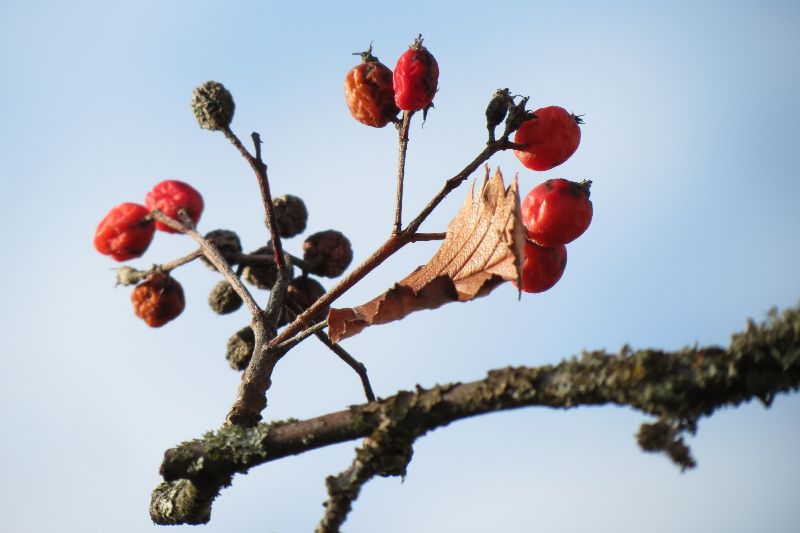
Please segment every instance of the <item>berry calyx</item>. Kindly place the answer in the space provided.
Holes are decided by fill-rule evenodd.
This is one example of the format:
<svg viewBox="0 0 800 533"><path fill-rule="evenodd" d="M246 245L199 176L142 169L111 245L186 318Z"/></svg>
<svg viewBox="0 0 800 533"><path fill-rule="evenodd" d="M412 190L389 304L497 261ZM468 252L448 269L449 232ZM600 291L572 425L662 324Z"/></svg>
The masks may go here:
<svg viewBox="0 0 800 533"><path fill-rule="evenodd" d="M180 284L170 276L161 272L153 272L146 280L135 287L131 294L131 298L136 316L142 319L149 327L161 327L181 314L185 306L184 292Z"/></svg>
<svg viewBox="0 0 800 533"><path fill-rule="evenodd" d="M393 76L394 98L396 104L401 110L414 111L430 107L438 88L439 67L435 58L422 44L423 39L420 34L405 53L398 59Z"/></svg>
<svg viewBox="0 0 800 533"><path fill-rule="evenodd" d="M521 204L522 221L527 230L528 238L542 246L557 246L569 243L584 233L591 223L593 212L593 205L589 198L591 182L587 180L579 183L563 179L550 179L536 186L527 194Z"/></svg>
<svg viewBox="0 0 800 533"><path fill-rule="evenodd" d="M347 74L345 80L345 95L348 108L352 116L360 123L377 128L382 128L390 122L395 122L400 109L395 105L392 76L392 71L371 54L372 50L371 44L369 50L357 54L362 56L362 63L351 69Z"/></svg>
<svg viewBox="0 0 800 533"><path fill-rule="evenodd" d="M547 247L540 246L530 241L526 241L524 252L524 261L520 280L521 285L516 282L512 283L525 293L541 293L551 288L561 279L567 263L567 251L565 246Z"/></svg>
<svg viewBox="0 0 800 533"><path fill-rule="evenodd" d="M149 218L150 211L144 206L135 203L125 202L111 209L98 225L94 237L94 245L97 251L104 255L108 255L117 261L123 261L142 256L151 243L156 227L154 222Z"/></svg>
<svg viewBox="0 0 800 533"><path fill-rule="evenodd" d="M580 142L581 132L579 125L583 122L580 118L557 106L550 106L534 110L535 117L522 123L514 136L514 142L526 146L513 152L525 167L538 171L548 170L565 162L577 149Z"/></svg>
<svg viewBox="0 0 800 533"><path fill-rule="evenodd" d="M164 180L156 185L145 197L145 205L150 211L158 209L173 219L180 220L179 213L183 209L195 225L198 223L204 207L203 199L199 192L188 184L177 180ZM156 229L169 233L177 233L179 232L160 222L156 222Z"/></svg>

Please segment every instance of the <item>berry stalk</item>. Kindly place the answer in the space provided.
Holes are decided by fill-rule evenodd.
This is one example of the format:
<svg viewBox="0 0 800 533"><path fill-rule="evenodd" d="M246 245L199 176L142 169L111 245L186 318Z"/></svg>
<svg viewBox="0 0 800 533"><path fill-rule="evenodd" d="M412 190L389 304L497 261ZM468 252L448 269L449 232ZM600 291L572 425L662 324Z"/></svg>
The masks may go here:
<svg viewBox="0 0 800 533"><path fill-rule="evenodd" d="M408 147L410 122L414 111L404 111L402 122L399 128L399 144L398 167L395 216L393 230L392 234L396 234L401 231L402 223L402 212L403 190L405 169L406 157Z"/></svg>

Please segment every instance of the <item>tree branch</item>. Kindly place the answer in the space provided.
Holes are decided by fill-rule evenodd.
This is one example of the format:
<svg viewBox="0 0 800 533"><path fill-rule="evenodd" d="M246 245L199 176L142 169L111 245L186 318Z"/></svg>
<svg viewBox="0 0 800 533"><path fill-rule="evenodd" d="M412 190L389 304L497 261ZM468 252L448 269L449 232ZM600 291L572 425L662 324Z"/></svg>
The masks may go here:
<svg viewBox="0 0 800 533"><path fill-rule="evenodd" d="M680 433L694 430L698 419L724 407L758 398L768 406L776 394L800 389L800 309L793 306L779 315L774 311L760 326L750 322L746 330L733 336L729 349L714 346L687 348L674 352L623 349L614 356L603 351L585 352L580 358L535 368L508 368L490 371L484 380L398 393L393 397L307 420L275 422L247 428L231 425L167 451L160 470L165 482L154 491L150 514L156 523L198 523L208 521L211 501L222 487L229 485L234 473L246 471L259 464L333 444L373 435L378 429L402 436L408 444L428 431L468 417L527 406L571 408L583 405L623 404L658 418L657 424L644 424L638 440L646 451L664 451L683 468L692 465L682 461ZM171 504L180 499L182 506Z"/></svg>

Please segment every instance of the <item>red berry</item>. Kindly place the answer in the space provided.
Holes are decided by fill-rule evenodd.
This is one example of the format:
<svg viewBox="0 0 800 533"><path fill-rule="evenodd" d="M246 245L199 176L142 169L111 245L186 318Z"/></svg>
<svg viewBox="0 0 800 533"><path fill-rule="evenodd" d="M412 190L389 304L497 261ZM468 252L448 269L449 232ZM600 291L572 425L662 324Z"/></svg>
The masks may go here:
<svg viewBox="0 0 800 533"><path fill-rule="evenodd" d="M549 106L534 111L536 118L524 122L517 131L514 138L514 143L527 145L523 150L515 150L515 154L524 166L530 169L540 171L548 170L565 162L576 150L580 142L581 133L579 125L583 122L576 116L557 106Z"/></svg>
<svg viewBox="0 0 800 533"><path fill-rule="evenodd" d="M564 245L553 247L543 247L526 240L524 252L524 260L521 281L523 292L538 293L543 292L553 287L561 278L565 269L567 261L567 251ZM519 288L518 283L513 284Z"/></svg>
<svg viewBox="0 0 800 533"><path fill-rule="evenodd" d="M179 211L184 209L195 225L199 221L204 206L202 197L198 191L186 183L176 180L166 180L157 184L145 197L145 206L150 210L158 209L170 217L179 220ZM177 231L159 222L156 222L156 229L169 233L178 233Z"/></svg>
<svg viewBox="0 0 800 533"><path fill-rule="evenodd" d="M542 246L557 246L569 243L585 232L591 222L593 211L592 203L589 199L591 180L578 183L563 179L551 179L540 184L530 191L521 204L522 223L526 226L529 239Z"/></svg>
<svg viewBox="0 0 800 533"><path fill-rule="evenodd" d="M132 203L123 203L113 208L102 220L97 227L94 239L94 245L98 252L105 255L109 255L118 262L142 256L152 240L155 230L155 223L149 219L149 210L140 204Z"/></svg>
<svg viewBox="0 0 800 533"><path fill-rule="evenodd" d="M135 287L132 293L131 298L136 316L142 319L151 327L160 327L180 315L185 306L184 294L181 285L171 277L161 272L153 272L146 280Z"/></svg>
<svg viewBox="0 0 800 533"><path fill-rule="evenodd" d="M422 39L420 35L405 53L399 59L395 67L393 80L395 104L402 110L414 111L426 108L430 105L437 90L439 71L438 63L433 56L422 44Z"/></svg>
<svg viewBox="0 0 800 533"><path fill-rule="evenodd" d="M395 104L392 83L392 71L371 54L371 46L368 51L361 53L362 63L348 71L345 80L345 91L346 101L351 114L357 121L369 126L380 128L395 120L399 110Z"/></svg>

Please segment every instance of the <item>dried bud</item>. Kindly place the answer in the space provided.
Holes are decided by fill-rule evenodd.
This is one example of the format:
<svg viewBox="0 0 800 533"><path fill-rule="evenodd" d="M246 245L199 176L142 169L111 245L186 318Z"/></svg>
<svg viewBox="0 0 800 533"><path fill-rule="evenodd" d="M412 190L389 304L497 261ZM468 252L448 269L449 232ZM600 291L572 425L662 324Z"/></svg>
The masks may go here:
<svg viewBox="0 0 800 533"><path fill-rule="evenodd" d="M301 233L305 230L308 217L308 213L305 205L302 199L296 196L290 195L284 195L273 199L273 204L277 221L277 229L280 236L286 238L291 238Z"/></svg>
<svg viewBox="0 0 800 533"><path fill-rule="evenodd" d="M236 292L231 284L224 280L217 283L210 293L208 302L211 308L215 313L222 315L231 313L237 310L242 306L243 302L241 298Z"/></svg>
<svg viewBox="0 0 800 533"><path fill-rule="evenodd" d="M533 112L524 108L530 97L523 97L519 103L510 107L508 113L505 123L505 129L502 137L507 137L521 126L525 121L537 118Z"/></svg>
<svg viewBox="0 0 800 533"><path fill-rule="evenodd" d="M231 93L220 83L213 81L209 81L193 89L191 106L195 116L201 128L218 131L225 131L230 124L235 110L235 105Z"/></svg>
<svg viewBox="0 0 800 533"><path fill-rule="evenodd" d="M234 231L223 229L218 229L209 232L205 235L205 239L213 243L217 248L225 260L231 265L235 265L238 259L238 255L242 253L242 246L238 236ZM214 269L212 263L204 256L201 257L202 261L211 268Z"/></svg>
<svg viewBox="0 0 800 533"><path fill-rule="evenodd" d="M140 282L144 276L141 272L134 268L127 266L115 268L116 272L116 285L126 285L124 286L134 285Z"/></svg>
<svg viewBox="0 0 800 533"><path fill-rule="evenodd" d="M273 255L273 249L271 245L267 245L252 252L248 255L257 255L263 257L263 262L246 266L243 271L243 277L247 282L260 289L271 290L277 279L277 268L274 262ZM290 270L289 275L292 275L293 268L290 264Z"/></svg>
<svg viewBox="0 0 800 533"><path fill-rule="evenodd" d="M161 272L152 272L145 281L136 286L132 293L131 298L136 316L142 319L151 327L160 327L180 315L185 306L184 294L181 285L171 277Z"/></svg>
<svg viewBox="0 0 800 533"><path fill-rule="evenodd" d="M236 370L244 370L248 365L255 347L255 336L251 326L246 326L230 337L227 343L226 357L231 367Z"/></svg>
<svg viewBox="0 0 800 533"><path fill-rule="evenodd" d="M490 142L494 142L494 130L505 118L508 112L509 108L513 107L513 101L508 88L504 89L499 89L495 92L486 109L487 129L488 129Z"/></svg>
<svg viewBox="0 0 800 533"><path fill-rule="evenodd" d="M334 230L327 230L310 235L304 242L303 246L304 254L304 259L309 265L310 272L321 276L336 277L344 272L352 260L353 254L350 242L342 233Z"/></svg>

